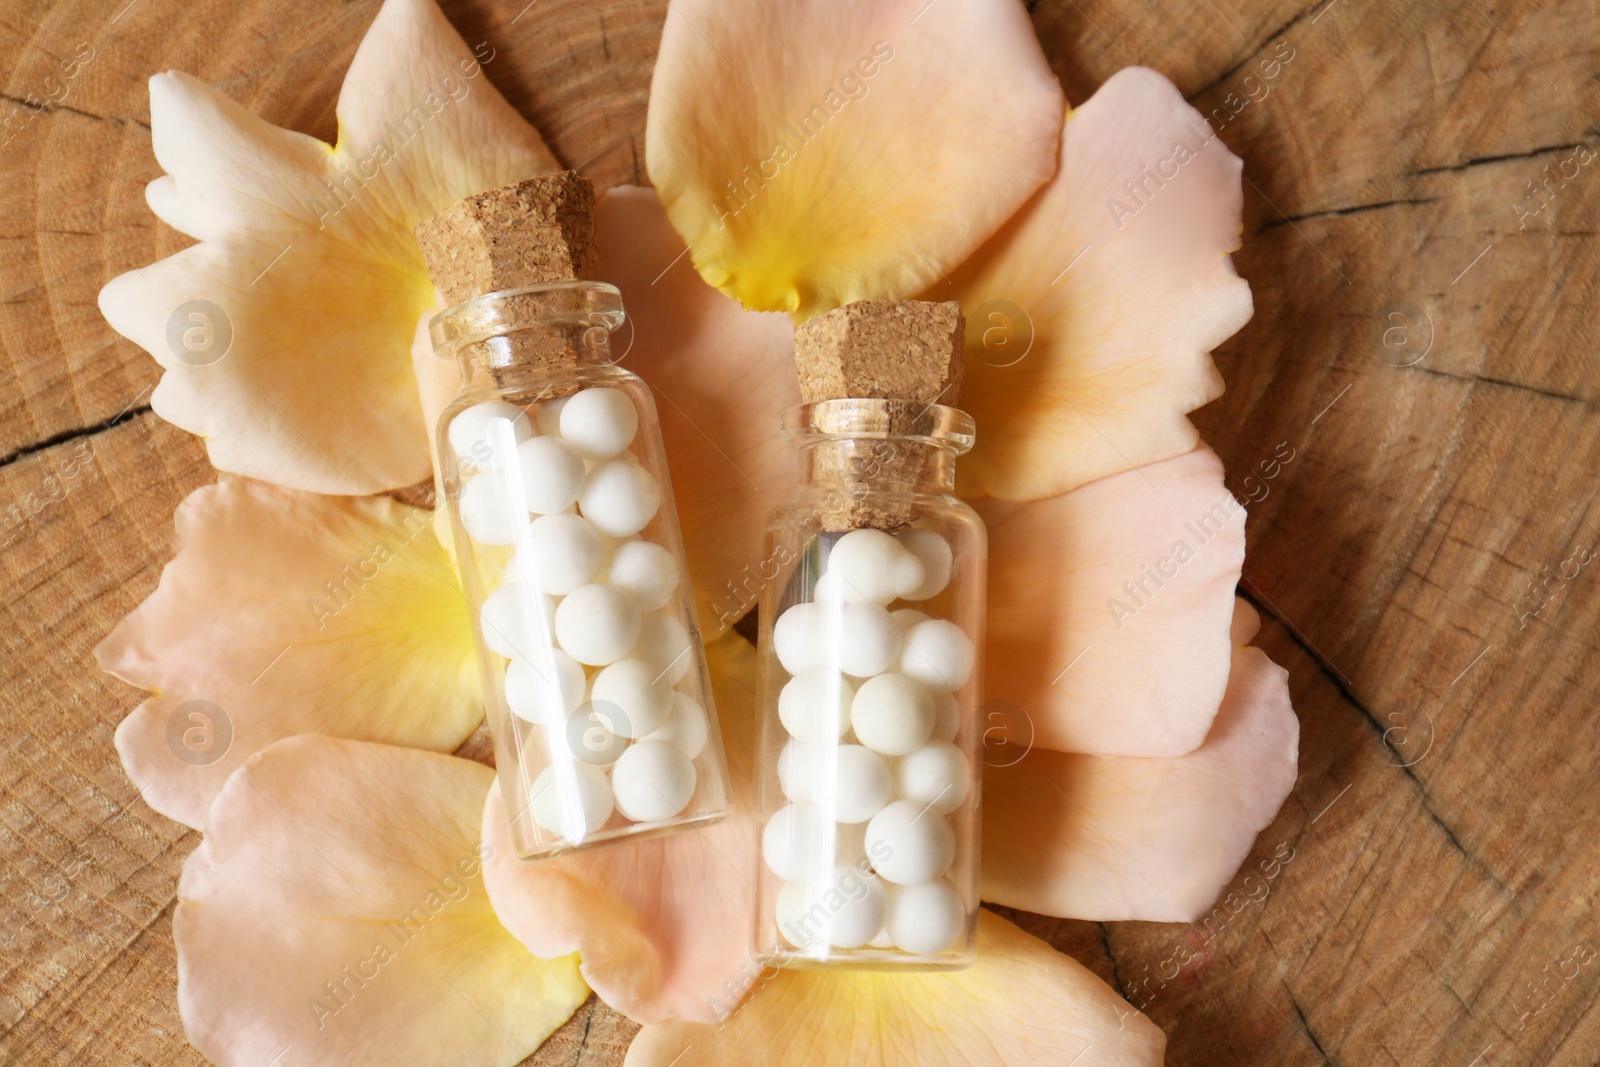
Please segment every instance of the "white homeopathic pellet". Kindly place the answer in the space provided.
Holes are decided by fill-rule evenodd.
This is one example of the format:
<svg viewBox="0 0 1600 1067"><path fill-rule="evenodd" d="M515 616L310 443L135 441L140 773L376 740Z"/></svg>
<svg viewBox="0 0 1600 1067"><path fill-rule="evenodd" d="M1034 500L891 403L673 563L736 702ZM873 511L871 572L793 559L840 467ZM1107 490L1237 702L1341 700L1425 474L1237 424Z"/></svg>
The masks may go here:
<svg viewBox="0 0 1600 1067"><path fill-rule="evenodd" d="M944 619L931 619L914 626L907 635L899 659L899 671L916 679L935 691L953 691L962 687L971 676L975 661L974 643L957 624Z"/></svg>
<svg viewBox="0 0 1600 1067"><path fill-rule="evenodd" d="M673 743L691 759L698 757L705 747L709 739L709 726L708 717L703 706L691 696L676 691L673 696L673 706L666 723L647 735L643 740L658 740Z"/></svg>
<svg viewBox="0 0 1600 1067"><path fill-rule="evenodd" d="M921 955L934 955L950 948L965 930L967 910L959 894L947 880L941 879L899 887L891 893L888 903L886 925L895 946L905 951Z"/></svg>
<svg viewBox="0 0 1600 1067"><path fill-rule="evenodd" d="M860 685L852 702L850 719L857 738L862 744L883 755L901 756L914 752L928 741L934 726L935 709L931 694L916 681L902 674L890 672L869 679Z"/></svg>
<svg viewBox="0 0 1600 1067"><path fill-rule="evenodd" d="M794 675L823 664L827 650L836 645L836 630L823 606L815 603L799 603L791 606L780 615L773 629L773 645L780 662L787 672ZM830 630L835 633L830 639Z"/></svg>
<svg viewBox="0 0 1600 1067"><path fill-rule="evenodd" d="M683 810L693 796L696 782L694 763L676 746L664 741L640 740L621 755L612 771L612 784L617 806L625 816L636 821L654 821L672 818Z"/></svg>
<svg viewBox="0 0 1600 1067"><path fill-rule="evenodd" d="M866 837L867 851L873 858L876 872L886 880L902 885L921 883L939 877L949 868L955 853L955 834L947 820L927 811L923 804L906 800L897 800L886 806L868 822Z"/></svg>
<svg viewBox="0 0 1600 1067"><path fill-rule="evenodd" d="M537 650L530 650L530 656L513 658L507 669L505 679L505 699L510 710L523 720L546 726L558 726L583 702L586 680L583 667L560 649L546 648L543 655L532 654Z"/></svg>
<svg viewBox="0 0 1600 1067"><path fill-rule="evenodd" d="M601 536L589 521L576 514L560 513L541 516L532 522L519 545L513 564L516 573L524 582L531 582L543 593L560 596L592 581L599 571L602 557Z"/></svg>
<svg viewBox="0 0 1600 1067"><path fill-rule="evenodd" d="M582 457L573 449L556 437L538 436L524 442L517 448L517 465L520 472L525 503L529 511L539 514L552 514L565 511L577 501L584 484L585 473Z"/></svg>
<svg viewBox="0 0 1600 1067"><path fill-rule="evenodd" d="M529 516L517 509L501 481L502 475L496 472L483 472L470 479L459 492L458 509L462 525L472 540L484 545L507 545L516 541L528 526Z"/></svg>
<svg viewBox="0 0 1600 1067"><path fill-rule="evenodd" d="M795 803L784 806L772 815L762 833L762 854L768 868L782 880L792 882L804 882L816 877L831 867L833 850L832 826L814 805L807 803Z"/></svg>
<svg viewBox="0 0 1600 1067"><path fill-rule="evenodd" d="M614 458L626 450L634 439L638 426L638 414L631 400L617 388L593 387L581 391L569 397L559 413L560 436L587 459L598 460Z"/></svg>
<svg viewBox="0 0 1600 1067"><path fill-rule="evenodd" d="M669 686L675 685L684 678L695 659L693 652L695 646L686 627L675 616L662 612L652 612L642 617L639 635L628 656L653 664Z"/></svg>
<svg viewBox="0 0 1600 1067"><path fill-rule="evenodd" d="M548 833L572 843L578 843L600 829L611 816L614 804L612 789L603 771L586 763L568 762L559 767L548 767L538 775L531 788L531 809L536 823Z"/></svg>
<svg viewBox="0 0 1600 1067"><path fill-rule="evenodd" d="M802 923L811 922L833 947L840 948L856 948L869 942L883 926L888 900L885 888L879 879L869 872L850 866L836 866L825 875L806 885Z"/></svg>
<svg viewBox="0 0 1600 1067"><path fill-rule="evenodd" d="M533 424L524 410L505 401L486 401L472 405L459 413L451 420L447 434L450 445L460 464L484 471L501 469L519 444L535 435Z"/></svg>
<svg viewBox="0 0 1600 1067"><path fill-rule="evenodd" d="M948 814L956 810L966 799L972 785L972 771L965 754L952 743L935 740L903 757L894 770L894 792L898 797L922 803L941 814Z"/></svg>
<svg viewBox="0 0 1600 1067"><path fill-rule="evenodd" d="M799 883L785 883L778 892L775 909L775 919L779 932L789 943L798 947L821 944L821 930L817 925L805 919L807 886Z"/></svg>
<svg viewBox="0 0 1600 1067"><path fill-rule="evenodd" d="M953 563L953 554L949 542L936 531L924 529L912 529L902 532L897 538L900 544L919 559L924 569L923 579L919 585L901 594L903 600L922 601L937 595L946 588L951 578Z"/></svg>
<svg viewBox="0 0 1600 1067"><path fill-rule="evenodd" d="M598 705L611 705L611 709L601 709L616 718L611 727L619 736L633 738L642 737L664 725L671 710L673 693L670 683L655 664L638 659L629 658L618 661L603 668L595 677L590 695L591 703Z"/></svg>
<svg viewBox="0 0 1600 1067"><path fill-rule="evenodd" d="M642 612L658 611L669 602L679 583L678 569L672 553L661 545L645 541L627 541L617 547L610 561L606 577L606 583L627 592Z"/></svg>
<svg viewBox="0 0 1600 1067"><path fill-rule="evenodd" d="M530 585L512 581L492 592L485 600L480 611L479 621L484 643L495 653L509 659L528 658L537 662L542 656L542 649L549 646L553 613L553 601Z"/></svg>
<svg viewBox="0 0 1600 1067"><path fill-rule="evenodd" d="M866 822L879 812L889 800L893 792L893 780L888 766L880 755L861 745L840 745L835 756L837 770L833 798L833 815L837 822L851 824ZM820 806L826 809L825 801Z"/></svg>
<svg viewBox="0 0 1600 1067"><path fill-rule="evenodd" d="M639 613L629 598L609 586L592 584L580 587L562 599L555 613L555 635L561 647L578 662L593 666L609 665L626 656L639 637L641 621Z"/></svg>
<svg viewBox="0 0 1600 1067"><path fill-rule="evenodd" d="M816 768L820 755L826 749L791 738L785 744L778 757L777 770L781 791L790 801L807 802L814 800L813 792L817 777Z"/></svg>
<svg viewBox="0 0 1600 1067"><path fill-rule="evenodd" d="M854 687L843 676L819 667L795 675L783 686L778 699L780 721L792 737L808 744L835 742L849 730Z"/></svg>
<svg viewBox="0 0 1600 1067"><path fill-rule="evenodd" d="M877 529L863 528L847 532L832 545L827 558L826 571L837 576L838 592L848 601L864 601L882 606L918 588L924 580L923 562L891 535Z"/></svg>
<svg viewBox="0 0 1600 1067"><path fill-rule="evenodd" d="M935 724L931 735L932 739L942 741L953 741L959 732L961 711L960 706L954 695L947 692L933 693L935 712Z"/></svg>
<svg viewBox="0 0 1600 1067"><path fill-rule="evenodd" d="M538 407L535 413L535 420L538 433L550 436L559 436L561 415L565 406L572 397L566 396L543 402Z"/></svg>
<svg viewBox="0 0 1600 1067"><path fill-rule="evenodd" d="M905 642L892 620L882 607L872 603L848 603L843 606L838 630L837 653L839 666L845 673L859 677L869 677L890 669L900 655Z"/></svg>
<svg viewBox="0 0 1600 1067"><path fill-rule="evenodd" d="M614 537L625 537L642 531L655 516L661 504L661 489L654 477L641 465L628 458L604 461L589 471L578 499L580 511L602 532Z"/></svg>

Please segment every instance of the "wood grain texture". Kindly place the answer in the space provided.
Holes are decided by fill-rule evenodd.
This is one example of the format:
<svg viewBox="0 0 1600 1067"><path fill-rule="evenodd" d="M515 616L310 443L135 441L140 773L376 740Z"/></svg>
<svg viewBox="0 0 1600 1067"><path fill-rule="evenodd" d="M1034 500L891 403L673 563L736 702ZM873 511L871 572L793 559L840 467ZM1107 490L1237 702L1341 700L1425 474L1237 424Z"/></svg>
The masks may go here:
<svg viewBox="0 0 1600 1067"><path fill-rule="evenodd" d="M1600 540L1600 385L1594 339L1600 267L1600 161L1572 169L1573 146L1600 146L1600 14L1579 0L1423 2L1039 0L1034 25L1074 102L1129 63L1160 68L1220 127L1220 137L1246 161L1244 246L1235 261L1255 289L1256 318L1216 354L1229 392L1197 417L1251 510L1243 592L1267 619L1259 644L1288 669L1302 725L1301 779L1219 910L1196 927L1016 918L1114 983L1168 1032L1170 1064L1592 1064L1600 1061L1600 964L1558 976L1579 945L1599 946L1600 721L1595 714L1600 568L1562 563ZM100 321L94 295L106 278L184 245L144 208L141 187L158 172L150 152L146 76L172 66L197 74L272 122L331 138L337 87L377 0L20 4L0 6L0 49L8 60L0 132L0 567L6 591L0 688L0 1061L27 1064L199 1064L176 1014L171 915L179 866L198 838L145 808L115 762L110 733L138 694L96 672L88 652L114 621L149 593L173 548L172 507L213 475L197 442L147 411L156 365ZM465 38L497 48L488 76L541 129L560 158L604 184L641 180L645 105L662 3L462 0L444 7ZM592 999L530 1063L619 1064L633 1026ZM95 52L59 93L59 63L81 45ZM1282 441L1296 453L1269 481L1257 469ZM1267 81L1260 65L1287 45L1294 55ZM1267 880L1258 865L1282 848L1294 855Z"/></svg>

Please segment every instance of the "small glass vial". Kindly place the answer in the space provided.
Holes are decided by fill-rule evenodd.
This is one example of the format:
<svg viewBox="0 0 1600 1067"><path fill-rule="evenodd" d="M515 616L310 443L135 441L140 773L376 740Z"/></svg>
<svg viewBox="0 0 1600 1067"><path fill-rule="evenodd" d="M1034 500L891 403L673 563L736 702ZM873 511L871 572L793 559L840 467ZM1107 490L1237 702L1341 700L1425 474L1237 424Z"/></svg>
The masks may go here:
<svg viewBox="0 0 1600 1067"><path fill-rule="evenodd" d="M958 968L971 963L979 898L979 740L975 713L981 695L986 586L986 533L980 517L954 494L954 460L973 443L973 421L961 410L920 400L843 398L806 403L785 416L784 435L801 451L802 484L772 516L765 549L774 575L760 606L763 727L759 756L761 846L755 952L763 964L787 967Z"/></svg>
<svg viewBox="0 0 1600 1067"><path fill-rule="evenodd" d="M619 291L602 283L568 280L485 293L452 306L430 320L435 352L457 360L464 388L440 416L437 444L464 591L476 617L487 714L514 847L524 859L562 854L583 846L709 824L726 816L725 762L692 601L656 409L649 389L638 377L612 364L609 335L625 321Z"/></svg>

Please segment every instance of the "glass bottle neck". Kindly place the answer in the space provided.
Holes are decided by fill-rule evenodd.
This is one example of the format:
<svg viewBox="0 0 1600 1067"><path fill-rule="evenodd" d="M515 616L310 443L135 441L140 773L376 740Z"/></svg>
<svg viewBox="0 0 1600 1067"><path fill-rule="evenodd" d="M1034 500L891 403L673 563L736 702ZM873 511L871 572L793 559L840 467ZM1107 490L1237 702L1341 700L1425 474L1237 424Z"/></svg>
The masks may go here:
<svg viewBox="0 0 1600 1067"><path fill-rule="evenodd" d="M952 407L900 399L846 398L809 403L790 410L784 418L784 436L800 450L803 481L823 488L840 501L834 517L869 518L874 526L908 512L901 506L873 509L869 498L907 498L923 494L952 495L955 489L955 458L969 449L975 436L972 417Z"/></svg>
<svg viewBox="0 0 1600 1067"><path fill-rule="evenodd" d="M456 361L463 383L469 384L489 378L499 385L535 386L552 375L573 370L581 365L604 366L612 364L609 337L624 321L620 292L613 286L599 282L574 281L492 292L443 310L429 321L429 332L436 354Z"/></svg>

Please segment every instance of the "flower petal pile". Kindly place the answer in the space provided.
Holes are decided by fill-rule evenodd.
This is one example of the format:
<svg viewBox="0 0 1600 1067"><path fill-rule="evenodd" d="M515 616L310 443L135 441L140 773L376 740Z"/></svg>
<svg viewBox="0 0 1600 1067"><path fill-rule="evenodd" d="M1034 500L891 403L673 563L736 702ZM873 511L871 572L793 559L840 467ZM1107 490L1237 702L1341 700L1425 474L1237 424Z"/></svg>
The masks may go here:
<svg viewBox="0 0 1600 1067"><path fill-rule="evenodd" d="M124 767L155 809L205 831L185 866L175 924L182 1012L191 1042L218 1063L384 1063L514 1064L594 992L644 1026L627 1056L634 1066L695 1062L1159 1064L1163 1034L1080 966L991 912L980 918L978 964L957 974L762 972L749 956L754 827L755 650L729 627L753 604L763 515L793 478L778 419L795 400L791 323L856 299L959 298L970 321L965 406L978 418L980 443L962 477L991 529L989 718L1004 720L986 769L984 899L1069 918L1193 920L1223 889L1293 784L1298 731L1283 672L1250 646L1257 620L1234 596L1244 553L1244 513L1185 416L1222 389L1207 352L1249 317L1250 294L1227 260L1240 232L1239 164L1159 74L1124 70L1077 110L1066 105L1018 3L685 0L670 6L651 94L646 163L658 190L610 189L597 209L604 278L623 288L635 332L617 347L657 393L729 762L736 816L708 828L526 864L515 858L493 772L451 752L483 717L468 605L429 514L377 495L431 477L427 428L451 386L417 326L436 305L411 228L458 198L560 166L484 75L494 50L467 47L430 0L385 0L339 98L337 147L271 126L195 80L173 73L152 79L153 211L199 244L105 287L105 316L165 367L156 412L203 437L223 478L179 507L179 550L154 593L97 650L103 668L152 692L117 731ZM227 727L226 744L189 744L194 708Z"/></svg>

